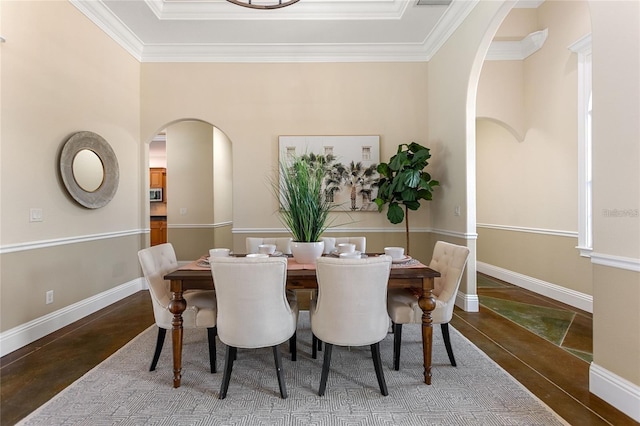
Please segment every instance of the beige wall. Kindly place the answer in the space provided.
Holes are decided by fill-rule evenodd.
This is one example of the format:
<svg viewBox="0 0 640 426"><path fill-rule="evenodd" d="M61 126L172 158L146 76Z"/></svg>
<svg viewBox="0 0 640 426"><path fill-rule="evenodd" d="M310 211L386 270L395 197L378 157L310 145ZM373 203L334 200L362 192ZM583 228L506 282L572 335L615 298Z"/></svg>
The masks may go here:
<svg viewBox="0 0 640 426"><path fill-rule="evenodd" d="M600 2L590 2L593 34L593 96L594 250L593 257L594 333L594 363L640 387L640 266L640 217L607 217L602 214L604 209L638 209L640 205L640 126L640 106L638 95L640 91L640 2ZM618 261L614 265L627 264L627 268L604 266L610 260Z"/></svg>
<svg viewBox="0 0 640 426"><path fill-rule="evenodd" d="M173 244L178 260L193 260L207 253L210 248L227 246L231 241L232 203L232 150L231 143L223 132L208 123L200 121L182 121L166 127L167 143L167 151L168 233L168 241Z"/></svg>
<svg viewBox="0 0 640 426"><path fill-rule="evenodd" d="M270 190L269 181L276 169L278 158L278 135L344 135L377 134L381 135L381 158L385 160L395 153L398 144L413 141L426 143L426 79L427 65L423 63L378 63L260 64L142 64L143 135L149 139L168 123L187 117L203 120L220 129L230 139L233 149L232 175L233 231L243 236L234 239L234 251L244 251L244 237L254 234L254 230L283 231L282 226L276 214L277 203ZM350 223L342 231L361 230L379 231L393 228L404 233L404 225L391 226L383 214L355 212L349 217L341 214L335 224ZM429 223L428 205L411 216L412 228L425 230ZM416 236L415 245L421 242Z"/></svg>
<svg viewBox="0 0 640 426"><path fill-rule="evenodd" d="M2 211L0 221L1 267L1 330L5 331L140 277L136 251L141 247L140 233L145 205L142 189L141 154L139 145L140 79L139 64L68 2L11 1L2 3L1 26L6 42L0 45L2 59L0 200ZM68 196L59 176L57 159L63 143L74 133L83 130L93 131L108 140L118 159L120 174L119 187L112 201L102 209L90 210L79 206ZM43 222L29 222L29 208L42 208ZM45 305L45 293L54 289L54 303Z"/></svg>
<svg viewBox="0 0 640 426"><path fill-rule="evenodd" d="M232 167L233 155L233 149L231 141L227 137L225 133L214 127L214 134L213 147L214 151L213 160L213 171L214 175L213 184L214 203L213 207L214 211L214 224L219 224L232 223L233 219L233 171Z"/></svg>
<svg viewBox="0 0 640 426"><path fill-rule="evenodd" d="M588 295L592 294L591 264L587 258L581 258L577 248L578 215L577 100L577 57L567 47L591 31L588 2L575 1L569 2L547 1L541 7L528 11L535 16L536 30L548 29L548 37L541 49L522 61L488 61L484 64L478 90L478 114L499 121L478 120L476 129L477 147L477 187L478 261L521 274ZM522 38L522 31L514 25L514 21L522 22L523 12L514 8L498 33L503 37ZM509 131L516 128L520 139ZM523 25L530 30L527 20Z"/></svg>

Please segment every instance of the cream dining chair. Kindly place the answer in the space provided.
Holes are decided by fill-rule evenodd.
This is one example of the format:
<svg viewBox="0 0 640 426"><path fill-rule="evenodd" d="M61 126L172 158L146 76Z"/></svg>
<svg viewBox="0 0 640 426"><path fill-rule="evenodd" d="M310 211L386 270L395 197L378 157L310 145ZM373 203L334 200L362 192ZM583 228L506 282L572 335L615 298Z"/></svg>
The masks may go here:
<svg viewBox="0 0 640 426"><path fill-rule="evenodd" d="M148 285L152 302L155 321L158 328L158 333L155 351L149 371L154 371L161 353L167 330L172 329L173 314L169 310L168 306L171 298L169 288L169 282L163 278L166 274L178 268L178 264L173 246L169 243L165 243L140 250L138 254L139 260L143 273ZM210 369L211 373L216 373L216 319L217 313L215 292L211 290L191 290L184 292L183 296L187 303L187 307L182 316L184 329L207 328L209 351Z"/></svg>
<svg viewBox="0 0 640 426"><path fill-rule="evenodd" d="M276 245L276 250L282 253L287 255L291 254L291 246L292 238L288 237L267 238L253 237L247 237L245 241L246 254L258 253L258 246L262 244L272 244Z"/></svg>
<svg viewBox="0 0 640 426"><path fill-rule="evenodd" d="M217 323L219 339L227 346L223 379L218 399L225 399L229 386L231 373L238 348L252 349L272 346L281 397L286 399L287 395L284 379L279 345L288 340L292 361L296 361L296 329L298 314L298 305L295 299L290 298L291 294L286 292L287 259L282 257L249 258L245 257L219 257L209 259L218 301L218 319Z"/></svg>
<svg viewBox="0 0 640 426"><path fill-rule="evenodd" d="M436 306L432 313L433 325L440 324L444 342L451 365L456 366L450 340L448 324L452 317L456 296L469 255L469 248L439 241L435 245L433 255L429 267L439 272L441 276L435 277L433 295L436 300ZM422 324L422 310L418 304L418 296L409 289L389 289L387 303L387 309L393 325L394 337L394 369L399 371L402 328L402 324Z"/></svg>
<svg viewBox="0 0 640 426"><path fill-rule="evenodd" d="M312 300L310 308L311 328L313 334L312 357L316 357L317 339L325 343L323 366L318 394L322 396L325 392L329 371L333 346L370 346L375 370L381 393L386 396L388 393L381 362L379 343L386 337L390 322L386 309L387 287L392 262L390 257L385 255L360 259L345 259L326 257L318 258L316 267L318 286L317 299Z"/></svg>
<svg viewBox="0 0 640 426"><path fill-rule="evenodd" d="M337 248L338 244L344 243L348 243L355 244L355 250L359 251L362 253L366 253L366 237L354 237L348 236L346 237L321 237L320 240L324 242L324 254L328 254Z"/></svg>

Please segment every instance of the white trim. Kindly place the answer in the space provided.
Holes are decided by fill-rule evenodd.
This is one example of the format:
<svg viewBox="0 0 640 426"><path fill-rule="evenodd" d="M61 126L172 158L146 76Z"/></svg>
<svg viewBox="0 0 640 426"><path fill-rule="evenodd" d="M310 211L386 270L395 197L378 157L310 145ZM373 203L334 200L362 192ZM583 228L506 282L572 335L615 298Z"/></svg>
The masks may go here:
<svg viewBox="0 0 640 426"><path fill-rule="evenodd" d="M640 272L640 259L624 257L620 256L609 255L601 253L596 253L592 252L590 256L592 264L595 264L605 266L637 272Z"/></svg>
<svg viewBox="0 0 640 426"><path fill-rule="evenodd" d="M256 43L250 44L223 43L145 44L101 1L69 0L74 6L140 62L218 62L255 63L311 62L428 62L477 5L480 0L460 1L453 2L446 10L429 35L421 42L395 43L307 44L295 44L291 43L275 44ZM389 9L383 12L390 19L397 19L397 11L407 8L410 3L403 0L395 0ZM185 2L168 3L163 1L163 8L183 8L189 4ZM166 14L163 10L158 10L159 0L148 2L154 13ZM240 8L231 8L232 13L247 12ZM280 11L288 14L300 8L298 7ZM315 3L319 7L326 6L329 2L319 1ZM263 19L267 14L257 12L256 15ZM185 12L193 18L191 11L182 11L177 14ZM313 19L318 19L320 15L313 13ZM387 1L380 4L386 8ZM307 7L310 3L306 6L300 3L299 7ZM225 1L221 6L228 7ZM199 8L204 5L200 1ZM343 2L346 6L350 2Z"/></svg>
<svg viewBox="0 0 640 426"><path fill-rule="evenodd" d="M551 283L482 262L476 262L477 271L531 291L591 313L593 312L593 296L573 290Z"/></svg>
<svg viewBox="0 0 640 426"><path fill-rule="evenodd" d="M462 309L467 312L479 312L479 299L477 294L466 294L459 291L456 296L455 304Z"/></svg>
<svg viewBox="0 0 640 426"><path fill-rule="evenodd" d="M504 225L490 224L479 223L475 225L477 228L481 228L501 230L520 232L532 233L546 235L558 236L576 238L578 237L578 232L572 231L557 230L537 228L533 228L517 226Z"/></svg>
<svg viewBox="0 0 640 426"><path fill-rule="evenodd" d="M210 224L168 224L166 228L175 229L188 229L195 228L193 229L204 228L217 228L232 225L233 221L228 221L226 222L222 222Z"/></svg>
<svg viewBox="0 0 640 426"><path fill-rule="evenodd" d="M589 391L636 421L640 423L640 386L633 383L592 362L589 371Z"/></svg>
<svg viewBox="0 0 640 426"><path fill-rule="evenodd" d="M493 41L491 44L486 56L485 60L491 61L514 60L523 60L531 55L541 49L548 36L548 29L538 31L534 32L519 41Z"/></svg>
<svg viewBox="0 0 640 426"><path fill-rule="evenodd" d="M478 234L474 232L472 233L463 232L447 230L439 229L429 229L428 233L429 232L436 234L441 235L468 240L477 240Z"/></svg>
<svg viewBox="0 0 640 426"><path fill-rule="evenodd" d="M592 50L591 33L588 33L567 48L577 54L578 67L577 90L577 110L578 126L577 130L578 166L578 228L579 232L578 241L578 249L581 257L588 257L592 248L593 209L592 196L592 148L590 106L592 87Z"/></svg>
<svg viewBox="0 0 640 426"><path fill-rule="evenodd" d="M145 278L137 278L133 280L96 295L75 303L11 329L0 333L0 357L16 350L64 327L137 292L147 288Z"/></svg>
<svg viewBox="0 0 640 426"><path fill-rule="evenodd" d="M5 245L0 248L0 254L32 250L59 246L77 243L95 241L104 239L117 238L127 236L149 233L149 228L145 229L137 229L105 233L61 238L12 244Z"/></svg>
<svg viewBox="0 0 640 426"><path fill-rule="evenodd" d="M326 232L335 233L347 233L351 234L358 233L405 233L405 228L400 226L396 228L376 228L350 227L338 226L333 228L329 228ZM465 233L456 231L444 230L429 228L411 228L410 233L432 233L466 240L477 239L477 233ZM289 231L285 228L233 228L231 233L236 234L289 234Z"/></svg>

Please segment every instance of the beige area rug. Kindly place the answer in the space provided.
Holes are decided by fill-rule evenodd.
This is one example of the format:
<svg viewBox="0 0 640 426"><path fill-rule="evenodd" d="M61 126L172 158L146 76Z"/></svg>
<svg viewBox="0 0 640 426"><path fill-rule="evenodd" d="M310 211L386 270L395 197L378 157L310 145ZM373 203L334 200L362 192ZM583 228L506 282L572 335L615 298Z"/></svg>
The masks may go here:
<svg viewBox="0 0 640 426"><path fill-rule="evenodd" d="M400 372L392 370L392 334L380 344L389 396L383 397L379 392L369 348L334 348L327 390L323 397L317 396L323 351L316 360L311 358L308 312L301 312L298 333L298 361L290 362L287 344L281 346L288 397L284 400L280 398L271 349L239 350L226 400L218 399L224 361L224 345L218 343L218 374L209 374L205 330L187 330L185 334L182 387L172 389L171 340L169 334L156 372L148 372L156 337L155 326L142 333L115 354L96 367L22 421L21 425L342 425L568 425L563 420L454 329L451 329L451 339L458 366L453 368L448 362L439 327L434 328L433 371L432 386L423 384L420 326L405 326L403 330L403 349Z"/></svg>

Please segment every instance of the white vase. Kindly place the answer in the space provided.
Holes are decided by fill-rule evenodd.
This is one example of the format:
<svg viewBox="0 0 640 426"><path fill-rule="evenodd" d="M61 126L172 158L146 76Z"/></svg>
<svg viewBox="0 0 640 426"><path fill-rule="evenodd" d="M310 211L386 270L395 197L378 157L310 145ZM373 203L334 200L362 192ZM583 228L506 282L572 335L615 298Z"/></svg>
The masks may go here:
<svg viewBox="0 0 640 426"><path fill-rule="evenodd" d="M295 242L295 241L291 243L291 250L293 257L297 263L305 264L316 263L317 258L321 257L324 251L324 241L314 242Z"/></svg>

